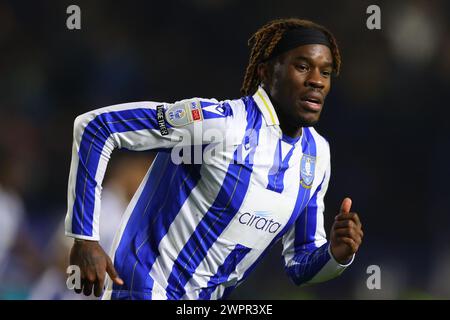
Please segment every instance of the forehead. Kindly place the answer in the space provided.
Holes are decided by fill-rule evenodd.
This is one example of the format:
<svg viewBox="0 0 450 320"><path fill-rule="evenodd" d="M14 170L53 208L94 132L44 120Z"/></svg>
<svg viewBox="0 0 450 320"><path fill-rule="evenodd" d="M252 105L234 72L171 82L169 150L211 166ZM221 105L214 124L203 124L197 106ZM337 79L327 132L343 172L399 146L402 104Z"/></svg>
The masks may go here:
<svg viewBox="0 0 450 320"><path fill-rule="evenodd" d="M332 54L330 48L324 45L320 44L311 44L299 46L285 53L287 60L300 59L307 59L319 64L332 64L333 62Z"/></svg>

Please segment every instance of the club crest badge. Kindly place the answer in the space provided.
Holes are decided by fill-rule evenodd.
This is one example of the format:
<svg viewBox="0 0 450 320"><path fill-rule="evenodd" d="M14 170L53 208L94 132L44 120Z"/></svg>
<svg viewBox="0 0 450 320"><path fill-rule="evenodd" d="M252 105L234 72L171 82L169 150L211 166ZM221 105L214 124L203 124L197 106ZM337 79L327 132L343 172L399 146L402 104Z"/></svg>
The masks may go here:
<svg viewBox="0 0 450 320"><path fill-rule="evenodd" d="M311 188L312 184L314 180L315 171L316 157L311 156L306 154L305 153L302 157L301 161L300 176L300 184L305 188Z"/></svg>

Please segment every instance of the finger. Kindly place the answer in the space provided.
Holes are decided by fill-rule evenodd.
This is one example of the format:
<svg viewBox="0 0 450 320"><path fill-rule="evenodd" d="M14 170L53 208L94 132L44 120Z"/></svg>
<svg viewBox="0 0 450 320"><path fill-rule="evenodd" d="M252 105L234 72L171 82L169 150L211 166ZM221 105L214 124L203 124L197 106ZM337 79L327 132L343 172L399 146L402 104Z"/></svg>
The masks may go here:
<svg viewBox="0 0 450 320"><path fill-rule="evenodd" d="M94 294L96 297L100 297L103 291L104 279L98 278L97 277L97 281L94 284Z"/></svg>
<svg viewBox="0 0 450 320"><path fill-rule="evenodd" d="M352 202L352 200L351 199L347 197L343 201L340 208L340 213L349 213L351 208Z"/></svg>
<svg viewBox="0 0 450 320"><path fill-rule="evenodd" d="M360 220L358 214L354 212L349 212L351 213L342 213L338 214L335 218L336 221L343 220L353 220L356 225L360 226L362 225Z"/></svg>
<svg viewBox="0 0 450 320"><path fill-rule="evenodd" d="M92 292L93 283L88 281L85 281L83 285L83 294L86 296L90 296Z"/></svg>
<svg viewBox="0 0 450 320"><path fill-rule="evenodd" d="M352 234L350 229L346 228L343 228L339 229L335 229L334 232L335 237L352 237Z"/></svg>
<svg viewBox="0 0 450 320"><path fill-rule="evenodd" d="M105 274L105 269L99 269L101 270L97 270L97 274L96 279L93 286L94 294L96 297L100 297L103 291L104 286Z"/></svg>
<svg viewBox="0 0 450 320"><path fill-rule="evenodd" d="M357 223L357 220L351 219L343 219L341 220L336 220L333 224L332 228L333 230L340 229L346 229L346 228L355 230L361 237L363 236L362 225Z"/></svg>
<svg viewBox="0 0 450 320"><path fill-rule="evenodd" d="M338 220L334 222L333 227L334 229L347 228L351 228L355 229L357 227L354 221L350 219L344 219L342 220Z"/></svg>
<svg viewBox="0 0 450 320"><path fill-rule="evenodd" d="M359 217L357 213L353 212L349 213L351 214L351 218L356 224L356 225L360 226L362 225Z"/></svg>
<svg viewBox="0 0 450 320"><path fill-rule="evenodd" d="M352 253L356 253L358 250L359 246L360 245L353 240L353 239L347 237L343 237L339 239L342 243L344 243L350 248Z"/></svg>
<svg viewBox="0 0 450 320"><path fill-rule="evenodd" d="M353 227L337 226L333 225L333 232L335 236L335 237L339 237L346 236L351 237L360 243L361 243L364 236L364 232L359 228L357 227Z"/></svg>
<svg viewBox="0 0 450 320"><path fill-rule="evenodd" d="M338 241L339 240L342 238L349 238L353 240L358 243L361 243L362 241L359 232L356 232L355 230L347 228L340 228L342 229L338 229L334 230L335 238L336 236Z"/></svg>
<svg viewBox="0 0 450 320"><path fill-rule="evenodd" d="M81 273L80 278L79 288L78 289L76 285L74 288L74 292L77 294L81 294L82 292L83 286L85 279L84 273Z"/></svg>
<svg viewBox="0 0 450 320"><path fill-rule="evenodd" d="M124 283L122 279L119 276L112 263L110 259L108 258L107 262L107 266L106 270L111 279L115 284L119 285L123 285Z"/></svg>
<svg viewBox="0 0 450 320"><path fill-rule="evenodd" d="M80 286L79 288L75 287L74 288L74 292L78 294L81 294L83 285L82 286L82 282L81 281Z"/></svg>

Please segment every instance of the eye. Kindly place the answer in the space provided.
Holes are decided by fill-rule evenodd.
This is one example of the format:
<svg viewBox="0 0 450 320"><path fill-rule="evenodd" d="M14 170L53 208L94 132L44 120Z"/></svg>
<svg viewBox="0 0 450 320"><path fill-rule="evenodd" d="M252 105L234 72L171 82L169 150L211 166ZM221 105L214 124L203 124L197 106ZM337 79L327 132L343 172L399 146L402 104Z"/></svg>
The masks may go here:
<svg viewBox="0 0 450 320"><path fill-rule="evenodd" d="M298 70L303 72L308 70L308 66L304 64L298 64L300 65L296 65L296 67Z"/></svg>
<svg viewBox="0 0 450 320"><path fill-rule="evenodd" d="M322 75L327 78L331 76L331 71L322 71Z"/></svg>

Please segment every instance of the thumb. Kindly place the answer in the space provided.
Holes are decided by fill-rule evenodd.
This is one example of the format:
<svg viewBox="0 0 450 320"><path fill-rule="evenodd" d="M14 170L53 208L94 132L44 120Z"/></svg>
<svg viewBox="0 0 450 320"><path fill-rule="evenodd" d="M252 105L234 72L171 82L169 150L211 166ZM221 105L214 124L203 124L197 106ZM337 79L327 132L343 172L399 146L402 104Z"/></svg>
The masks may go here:
<svg viewBox="0 0 450 320"><path fill-rule="evenodd" d="M351 208L352 202L352 200L351 199L347 197L343 201L340 208L340 213L349 213Z"/></svg>
<svg viewBox="0 0 450 320"><path fill-rule="evenodd" d="M114 283L118 285L123 285L124 283L123 281L119 276L112 263L110 259L108 259L107 264L106 270L108 274Z"/></svg>

